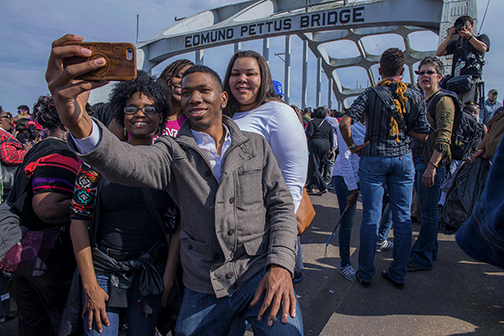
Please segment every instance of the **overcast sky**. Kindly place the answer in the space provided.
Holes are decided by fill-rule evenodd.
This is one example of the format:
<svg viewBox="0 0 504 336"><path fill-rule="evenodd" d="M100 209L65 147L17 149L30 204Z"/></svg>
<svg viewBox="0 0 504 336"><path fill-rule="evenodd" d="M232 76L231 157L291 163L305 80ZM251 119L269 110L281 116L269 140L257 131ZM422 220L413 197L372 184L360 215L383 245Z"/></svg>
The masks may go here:
<svg viewBox="0 0 504 336"><path fill-rule="evenodd" d="M144 39L174 23L174 16L181 17L194 15L199 12L239 1L213 0L200 1L196 0L179 1L175 0L90 0L84 1L62 0L39 1L35 0L0 0L0 103L4 110L16 113L17 106L23 104L32 107L38 96L48 93L44 75L51 42L66 33L73 33L81 35L88 41L136 42L136 15L140 13L140 40ZM504 12L503 0L491 0L489 10L483 25L482 32L488 34L491 40L491 50L486 56L487 63L484 68L484 77L487 92L491 87L499 90L499 101L504 97L502 82L504 66L502 60L499 56L504 54L504 49L501 24ZM223 77L226 65L233 52L233 46L227 46L205 50L205 64L213 68ZM273 53L283 53L284 37L270 39L270 62L273 78L283 82L283 61ZM366 74L348 70L340 75L344 85L353 88L357 86L366 87L367 81ZM374 39L368 42L370 48L379 53L391 46L401 47L403 41L394 37L386 39ZM301 70L301 39L292 37L292 74L299 74ZM315 66L315 58L310 52L308 106L314 106L316 81ZM430 33L425 33L416 38L414 48L435 49L438 37ZM291 103L301 105L301 85L299 79L291 84ZM352 48L342 48L342 44L328 48L330 55L345 57L352 53ZM242 43L242 49L252 49L262 52L262 41ZM167 61L153 70L153 74L159 74L166 65L175 59L184 57L194 60L194 52ZM488 0L478 0L478 17L481 24ZM322 94L322 103L327 102L327 81L323 79Z"/></svg>

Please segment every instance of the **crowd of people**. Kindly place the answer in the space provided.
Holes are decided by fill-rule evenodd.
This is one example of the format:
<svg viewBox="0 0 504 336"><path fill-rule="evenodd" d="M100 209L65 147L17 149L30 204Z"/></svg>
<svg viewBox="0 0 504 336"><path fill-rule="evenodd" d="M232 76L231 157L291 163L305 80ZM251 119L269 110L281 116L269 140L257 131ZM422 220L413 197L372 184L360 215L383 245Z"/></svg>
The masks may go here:
<svg viewBox="0 0 504 336"><path fill-rule="evenodd" d="M331 190L337 195L341 221L339 228L339 274L370 288L375 272L374 253L392 250L392 262L380 275L398 289L403 289L407 272L430 271L438 256L438 211L465 160L493 156L496 139L490 132L504 115L495 89L490 90L483 109L478 108L479 71L472 72L473 93L443 90L444 65L436 56L425 57L418 66L418 88L403 82L404 54L399 48L389 48L381 55L379 71L382 80L374 87L366 89L343 114L326 106L302 109L283 103L280 83L273 80L266 60L255 51L238 51L230 60L223 79L211 68L182 59L169 64L157 79L140 70L135 80L115 84L108 102L90 106L87 101L89 91L107 84L103 82L76 82L73 78L106 65L103 58L62 68L64 57L87 55L86 49L64 43L82 41L81 36L67 35L54 42L46 74L50 95L40 97L31 114L27 105L20 106L15 119L0 108L0 158L3 176L11 166L14 183L3 190L5 200L18 214L28 231L57 230L58 240L49 263L35 275L10 274L18 305L19 335L119 335L152 335L156 333L182 335L243 335L248 323L256 335L303 335L303 320L293 284L302 280L303 259L295 218L306 191L319 197ZM470 53L479 60L489 48L489 38L472 35L472 19L463 16L449 31L449 38L438 48L438 56L453 53L458 57L452 70L453 80L468 73L463 63ZM360 194L362 202L358 267L351 266L350 243ZM421 218L421 229L415 243L412 239L411 215ZM463 132L472 132L470 140L453 140ZM410 212L416 198L420 210L417 215ZM455 33L461 36L456 44L450 41ZM472 98L460 105L461 96ZM0 284L7 279L0 272ZM393 228L393 242L388 236Z"/></svg>

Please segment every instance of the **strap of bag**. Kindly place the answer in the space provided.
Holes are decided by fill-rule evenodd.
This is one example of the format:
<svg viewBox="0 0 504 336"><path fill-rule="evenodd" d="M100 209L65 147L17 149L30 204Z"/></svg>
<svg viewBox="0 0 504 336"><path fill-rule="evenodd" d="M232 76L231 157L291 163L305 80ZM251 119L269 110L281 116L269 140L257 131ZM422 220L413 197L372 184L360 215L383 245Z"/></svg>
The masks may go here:
<svg viewBox="0 0 504 336"><path fill-rule="evenodd" d="M321 123L318 125L316 129L319 129L322 124L324 123L325 119L323 119Z"/></svg>
<svg viewBox="0 0 504 336"><path fill-rule="evenodd" d="M151 190L148 188L141 188L146 204L154 219L158 225L164 238L163 242L167 247L168 243L164 226L163 222L158 210L156 209L154 200L152 196Z"/></svg>
<svg viewBox="0 0 504 336"><path fill-rule="evenodd" d="M389 114L395 119L399 126L403 131L406 136L407 133L406 126L403 118L398 117L397 114L397 109L392 97L388 90L384 87L372 87L371 89L377 94L385 105L389 107ZM386 90L387 94L384 93Z"/></svg>

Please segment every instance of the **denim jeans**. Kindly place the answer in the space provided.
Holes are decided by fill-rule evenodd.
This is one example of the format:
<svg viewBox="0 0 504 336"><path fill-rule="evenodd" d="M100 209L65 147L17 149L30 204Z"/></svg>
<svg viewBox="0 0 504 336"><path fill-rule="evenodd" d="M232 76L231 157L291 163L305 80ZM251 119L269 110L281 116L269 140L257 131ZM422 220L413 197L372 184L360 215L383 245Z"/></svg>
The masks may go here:
<svg viewBox="0 0 504 336"><path fill-rule="evenodd" d="M272 328L267 325L270 308L267 310L261 321L256 320L264 299L264 292L258 303L253 306L249 306L254 294L266 272L263 270L254 277L240 289L233 294L222 298L217 298L212 294L205 294L195 292L186 288L184 294L183 300L175 331L175 335L179 336L194 335L192 336L200 335L227 336L233 323L236 318L245 318L251 325L255 335L286 335L296 336L303 334L303 327L301 311L298 301L296 304L296 318L289 317L287 325L281 322L281 307L275 319Z"/></svg>
<svg viewBox="0 0 504 336"><path fill-rule="evenodd" d="M127 335L154 335L158 318L158 314L153 314L146 317L140 312L139 307L137 303L140 299L139 282L140 284L140 276L138 273L134 279L133 284L128 293L128 308L114 308L107 306L106 309L106 313L110 323L108 327L102 324L103 331L100 334L97 330L97 326L94 320L93 325L91 330L88 329L88 313L83 317L84 325L85 335L90 336L118 336L119 323L121 312L125 312L128 329ZM108 294L110 294L110 274L96 275L98 285ZM159 266L158 269L163 274L164 267ZM83 291L83 305L84 303L84 293Z"/></svg>
<svg viewBox="0 0 504 336"><path fill-rule="evenodd" d="M392 227L392 215L389 192L387 188L385 188L383 202L383 208L382 217L380 221L378 233L378 241L382 242L387 240Z"/></svg>
<svg viewBox="0 0 504 336"><path fill-rule="evenodd" d="M378 227L382 214L382 203L385 187L389 190L394 232L393 260L390 265L388 270L390 278L398 283L404 283L410 253L412 236L412 229L410 217L410 209L414 179L414 168L411 154L396 157L377 157L361 155L359 170L360 184L363 206L363 217L360 230L359 275L364 282L370 282L375 272L374 258L378 236Z"/></svg>
<svg viewBox="0 0 504 336"><path fill-rule="evenodd" d="M427 188L422 182L422 177L427 167L423 156L414 158L414 161L416 170L415 187L419 201L421 217L421 229L417 239L412 248L411 253L410 261L419 266L427 270L431 270L433 266L433 260L437 259L438 249L438 238L439 218L437 205L440 197L441 184L446 174L446 167L440 166L436 171L434 184L431 188Z"/></svg>
<svg viewBox="0 0 504 336"><path fill-rule="evenodd" d="M356 211L357 201L354 205L349 208L341 220L338 233L340 257L340 265L343 267L350 263L350 245L351 233L354 222ZM340 217L347 205L346 199L351 193L348 189L344 180L343 176L333 176L333 182L334 190L337 196L340 212Z"/></svg>

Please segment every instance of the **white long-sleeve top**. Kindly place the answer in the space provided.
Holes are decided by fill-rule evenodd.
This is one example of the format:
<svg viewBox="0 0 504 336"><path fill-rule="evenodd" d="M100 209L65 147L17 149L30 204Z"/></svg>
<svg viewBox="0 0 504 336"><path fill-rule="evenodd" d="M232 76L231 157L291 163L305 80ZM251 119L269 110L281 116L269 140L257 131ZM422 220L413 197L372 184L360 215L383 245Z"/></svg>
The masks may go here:
<svg viewBox="0 0 504 336"><path fill-rule="evenodd" d="M356 154L351 152L343 138L338 127L337 133L339 148L339 153L336 159L333 170L333 176L342 176L349 191L358 189L357 182L358 184L359 178L358 173L360 157ZM364 143L366 128L361 122L357 122L351 126L352 139L356 145L360 145Z"/></svg>
<svg viewBox="0 0 504 336"><path fill-rule="evenodd" d="M331 126L333 130L333 146L334 150L338 149L338 145L337 130L339 127L339 123L337 119L336 118L327 116L325 119Z"/></svg>
<svg viewBox="0 0 504 336"><path fill-rule="evenodd" d="M293 198L296 212L300 202L307 174L308 160L308 151L306 137L302 126L294 110L288 105L281 102L273 101L261 105L254 109L244 112L238 112L234 114L233 119L242 131L248 131L262 135L268 142L277 161L287 186L291 193Z"/></svg>

